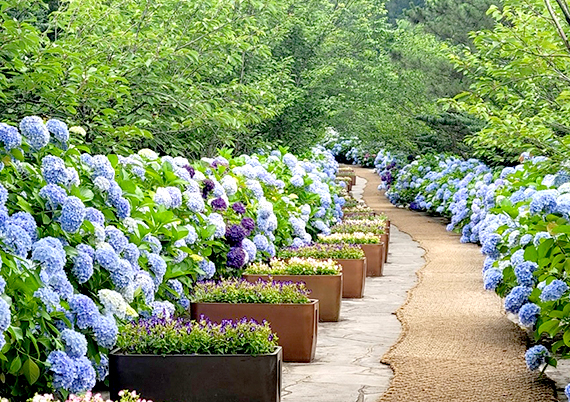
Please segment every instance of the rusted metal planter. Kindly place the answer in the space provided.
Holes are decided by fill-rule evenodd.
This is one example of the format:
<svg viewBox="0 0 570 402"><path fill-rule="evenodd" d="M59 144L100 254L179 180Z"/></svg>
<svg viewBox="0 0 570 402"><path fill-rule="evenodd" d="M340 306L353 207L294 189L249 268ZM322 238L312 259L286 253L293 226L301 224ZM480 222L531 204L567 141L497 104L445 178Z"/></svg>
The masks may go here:
<svg viewBox="0 0 570 402"><path fill-rule="evenodd" d="M319 317L320 321L329 322L334 322L339 321L342 296L342 274L334 275L266 275L246 274L242 276L249 282L255 283L259 280L267 281L271 280L279 282L286 282L290 281L296 283L301 282L305 283L306 288L311 291L310 295L311 299L317 299L319 302Z"/></svg>
<svg viewBox="0 0 570 402"><path fill-rule="evenodd" d="M109 380L111 399L119 400L118 393L122 390L135 390L149 400L157 402L241 402L258 401L277 402L281 401L282 369L282 348L278 347L274 353L256 356L244 355L147 355L109 354Z"/></svg>
<svg viewBox="0 0 570 402"><path fill-rule="evenodd" d="M343 271L343 298L362 298L364 295L364 291L367 267L366 257L362 259L334 259L342 265Z"/></svg>
<svg viewBox="0 0 570 402"><path fill-rule="evenodd" d="M383 244L384 262L387 262L388 260L389 244L390 240L390 236L389 232L386 232L386 233L380 236L381 241Z"/></svg>
<svg viewBox="0 0 570 402"><path fill-rule="evenodd" d="M283 360L290 362L311 362L314 358L317 340L317 331L319 316L319 301L312 299L310 303L298 304L236 303L191 303L191 319L198 319L203 315L207 317L212 321L218 323L225 319L237 320L245 317L260 322L267 320L279 339L279 344L283 349Z"/></svg>
<svg viewBox="0 0 570 402"><path fill-rule="evenodd" d="M365 254L366 260L366 275L370 277L378 277L383 275L383 269L386 256L385 251L385 247L383 243L378 244L362 244L360 245Z"/></svg>

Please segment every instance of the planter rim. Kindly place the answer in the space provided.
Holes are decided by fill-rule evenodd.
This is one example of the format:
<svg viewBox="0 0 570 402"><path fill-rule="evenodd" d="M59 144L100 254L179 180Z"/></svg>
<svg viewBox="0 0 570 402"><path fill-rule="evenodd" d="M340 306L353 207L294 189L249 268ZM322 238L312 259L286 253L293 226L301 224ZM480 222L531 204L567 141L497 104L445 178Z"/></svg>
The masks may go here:
<svg viewBox="0 0 570 402"><path fill-rule="evenodd" d="M306 277L335 277L342 276L341 272L337 274L258 274L249 273L247 274L245 273L241 276L259 276L274 277L285 276ZM251 303L249 304L253 304L255 303ZM299 303L294 303L297 304Z"/></svg>
<svg viewBox="0 0 570 402"><path fill-rule="evenodd" d="M219 302L191 302L191 304L217 305L253 305L276 306L302 306L314 304L318 303L318 299L309 299L309 303L241 303Z"/></svg>
<svg viewBox="0 0 570 402"><path fill-rule="evenodd" d="M256 355L244 354L163 354L141 354L125 353L121 353L114 351L109 353L109 355L121 356L128 357L164 357L162 358L171 357L233 357L231 356L240 357L254 357L273 356L279 354L282 349L282 347L278 345L272 353L268 353Z"/></svg>

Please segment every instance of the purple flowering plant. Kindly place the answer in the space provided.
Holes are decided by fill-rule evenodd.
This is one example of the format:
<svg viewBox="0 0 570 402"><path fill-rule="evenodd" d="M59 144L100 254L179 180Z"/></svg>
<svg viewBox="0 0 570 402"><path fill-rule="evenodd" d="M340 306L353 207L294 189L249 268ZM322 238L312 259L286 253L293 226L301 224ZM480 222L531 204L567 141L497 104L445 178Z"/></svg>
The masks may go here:
<svg viewBox="0 0 570 402"><path fill-rule="evenodd" d="M321 244L317 243L311 245L296 247L287 247L280 250L279 249L278 256L283 259L298 257L303 258L326 259L361 259L365 256L362 248L358 245L344 243L338 244Z"/></svg>
<svg viewBox="0 0 570 402"><path fill-rule="evenodd" d="M266 263L260 262L248 265L244 272L246 274L290 275L337 275L343 270L339 263L331 259L320 259L310 258L292 257L285 260L273 258Z"/></svg>
<svg viewBox="0 0 570 402"><path fill-rule="evenodd" d="M310 301L308 297L309 291L306 289L304 284L289 282L266 282L260 281L255 283L251 283L241 279L225 279L220 281L209 281L199 282L193 287L192 301L197 303L201 302L208 303L267 303L271 304L290 303L307 303Z"/></svg>
<svg viewBox="0 0 570 402"><path fill-rule="evenodd" d="M254 320L243 319L239 320L224 320L220 323L213 323L204 317L196 321L192 321L182 318L158 318L142 319L130 322L122 326L118 339L116 353L129 354L151 354L160 355L183 354L234 354L257 355L272 353L277 346L277 336L272 332L268 322L259 323Z"/></svg>

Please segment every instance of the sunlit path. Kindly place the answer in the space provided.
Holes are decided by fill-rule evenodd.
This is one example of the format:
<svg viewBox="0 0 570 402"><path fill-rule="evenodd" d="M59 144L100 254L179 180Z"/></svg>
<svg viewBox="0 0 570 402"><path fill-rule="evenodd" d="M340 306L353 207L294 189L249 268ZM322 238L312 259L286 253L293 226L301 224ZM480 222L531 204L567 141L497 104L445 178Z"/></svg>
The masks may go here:
<svg viewBox="0 0 570 402"><path fill-rule="evenodd" d="M393 371L379 361L401 334L401 327L394 313L405 300L407 291L413 286L416 280L415 272L424 265L423 250L406 234L393 227L391 233L390 258L384 269L385 276L366 280L365 295L364 299L343 299L340 322L320 323L316 359L312 364L285 364L283 374L283 402L335 402L374 401L387 390ZM360 179L352 193L357 197L363 186L364 180Z"/></svg>

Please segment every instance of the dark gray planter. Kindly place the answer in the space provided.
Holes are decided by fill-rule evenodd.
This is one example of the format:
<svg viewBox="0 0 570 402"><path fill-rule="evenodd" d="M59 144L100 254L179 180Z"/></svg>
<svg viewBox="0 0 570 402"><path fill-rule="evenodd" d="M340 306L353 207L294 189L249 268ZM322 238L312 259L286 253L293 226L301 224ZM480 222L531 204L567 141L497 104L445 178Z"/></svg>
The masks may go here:
<svg viewBox="0 0 570 402"><path fill-rule="evenodd" d="M136 390L143 398L158 402L280 402L281 392L282 350L279 346L274 353L256 356L242 355L137 355L109 354L109 379L111 399L117 400L119 390Z"/></svg>

